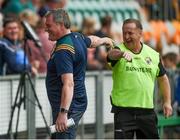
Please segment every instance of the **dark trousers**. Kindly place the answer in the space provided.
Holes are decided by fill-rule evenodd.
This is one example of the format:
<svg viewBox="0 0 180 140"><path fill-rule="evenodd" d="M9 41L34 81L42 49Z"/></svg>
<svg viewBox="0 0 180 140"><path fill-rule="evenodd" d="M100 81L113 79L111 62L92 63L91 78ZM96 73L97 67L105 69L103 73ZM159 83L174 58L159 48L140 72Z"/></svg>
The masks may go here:
<svg viewBox="0 0 180 140"><path fill-rule="evenodd" d="M118 112L117 109L114 115L114 121L115 125L114 132L114 138L117 139L131 139L135 138L140 139L159 139L157 124L157 117L153 109L147 109L121 108L123 109L118 109Z"/></svg>

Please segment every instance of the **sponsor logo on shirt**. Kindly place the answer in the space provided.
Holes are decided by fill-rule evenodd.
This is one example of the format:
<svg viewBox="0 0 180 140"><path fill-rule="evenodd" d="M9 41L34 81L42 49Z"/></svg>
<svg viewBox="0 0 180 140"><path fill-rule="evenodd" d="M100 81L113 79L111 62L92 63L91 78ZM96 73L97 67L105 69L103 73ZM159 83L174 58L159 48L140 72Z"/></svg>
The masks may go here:
<svg viewBox="0 0 180 140"><path fill-rule="evenodd" d="M150 65L152 63L152 59L150 57L146 57L145 59L146 63Z"/></svg>
<svg viewBox="0 0 180 140"><path fill-rule="evenodd" d="M151 73L152 69L150 68L143 67L137 68L139 67L134 67L126 66L126 71L133 71L147 73Z"/></svg>

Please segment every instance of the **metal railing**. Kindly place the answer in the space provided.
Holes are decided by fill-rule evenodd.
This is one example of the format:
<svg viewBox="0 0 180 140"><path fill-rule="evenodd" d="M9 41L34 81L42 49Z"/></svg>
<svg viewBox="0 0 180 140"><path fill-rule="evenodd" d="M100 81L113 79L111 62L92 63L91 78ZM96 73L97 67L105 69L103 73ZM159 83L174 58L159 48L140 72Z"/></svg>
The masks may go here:
<svg viewBox="0 0 180 140"><path fill-rule="evenodd" d="M112 80L110 71L95 71L86 73L86 78L85 82L87 91L88 101L88 105L87 110L84 115L80 122L80 126L78 130L78 138L113 138L113 134L107 137L107 131L113 131L113 115L114 114L110 113L111 107L109 96L111 92L112 86ZM6 76L0 77L0 135L4 135L7 133L11 110L11 106L13 105L19 81L19 75L14 76ZM20 111L20 118L18 132L27 131L26 138L36 138L38 134L36 136L36 129L41 128L46 128L44 123L40 112L37 106L35 106L34 98L31 90L27 89L26 98L26 110L22 107ZM51 125L52 121L50 105L47 97L45 85L45 75L40 75L34 79L34 86L44 114L48 125ZM16 125L15 123L17 118L16 116L13 121L12 128L12 133L14 133ZM172 78L178 73L171 73L170 80L172 86ZM158 90L155 88L155 98L159 95L157 94ZM91 133L91 137L87 137L86 132L87 131L87 133ZM155 107L157 107L158 102L155 99ZM13 135L10 136L13 138ZM17 113L16 111L15 117ZM86 130L89 128L90 130Z"/></svg>

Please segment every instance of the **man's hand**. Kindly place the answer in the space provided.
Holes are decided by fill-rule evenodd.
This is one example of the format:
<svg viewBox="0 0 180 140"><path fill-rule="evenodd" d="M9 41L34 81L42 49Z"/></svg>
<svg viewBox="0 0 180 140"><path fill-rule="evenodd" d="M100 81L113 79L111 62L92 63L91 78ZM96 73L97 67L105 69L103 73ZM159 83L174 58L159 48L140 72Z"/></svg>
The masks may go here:
<svg viewBox="0 0 180 140"><path fill-rule="evenodd" d="M114 42L111 38L105 37L103 38L102 39L102 43L103 41L102 45L104 45L108 48L113 48L114 46Z"/></svg>
<svg viewBox="0 0 180 140"><path fill-rule="evenodd" d="M132 54L128 52L123 52L123 53L122 57L128 61L132 61Z"/></svg>
<svg viewBox="0 0 180 140"><path fill-rule="evenodd" d="M126 59L128 61L132 61L132 54L129 52L124 52L119 49L115 49L117 48L110 50L108 53L108 55L109 59L114 60L118 60L122 58Z"/></svg>
<svg viewBox="0 0 180 140"><path fill-rule="evenodd" d="M172 114L172 108L171 104L167 103L164 103L163 106L163 112L165 117L167 118L171 116Z"/></svg>
<svg viewBox="0 0 180 140"><path fill-rule="evenodd" d="M55 126L57 131L59 132L63 132L67 130L67 121L68 117L67 119L67 113L63 113L59 112L56 122L56 126Z"/></svg>

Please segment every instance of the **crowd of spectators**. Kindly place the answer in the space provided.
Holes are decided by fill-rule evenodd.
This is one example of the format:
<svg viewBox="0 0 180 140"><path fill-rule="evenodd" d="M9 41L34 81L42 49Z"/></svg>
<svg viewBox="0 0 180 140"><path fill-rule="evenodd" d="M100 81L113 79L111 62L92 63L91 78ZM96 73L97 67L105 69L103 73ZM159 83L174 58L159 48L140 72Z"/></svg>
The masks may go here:
<svg viewBox="0 0 180 140"><path fill-rule="evenodd" d="M48 0L44 1L40 0L1 0L0 4L1 9L0 12L1 22L1 26L0 30L1 34L0 47L0 75L16 74L20 74L24 71L28 71L35 75L39 73L46 73L46 63L52 48L53 48L54 42L48 40L48 35L45 31L45 25L44 27L43 17L45 13L49 10L54 8L63 7L65 3L65 0ZM22 21L26 21L34 30L43 46L40 48L36 46L36 43L27 36L26 31L22 25Z"/></svg>

